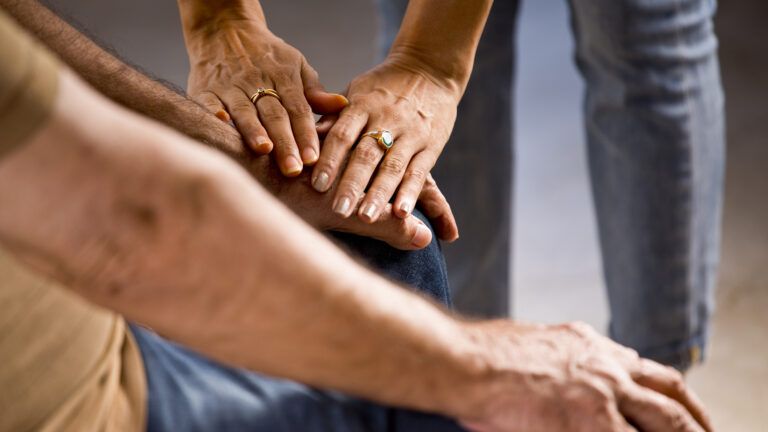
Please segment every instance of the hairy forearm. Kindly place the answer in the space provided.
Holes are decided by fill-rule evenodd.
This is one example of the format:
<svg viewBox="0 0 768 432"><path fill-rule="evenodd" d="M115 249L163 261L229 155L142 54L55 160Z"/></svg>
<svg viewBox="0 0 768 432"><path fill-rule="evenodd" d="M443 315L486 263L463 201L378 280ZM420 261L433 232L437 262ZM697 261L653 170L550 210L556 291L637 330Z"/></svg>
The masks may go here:
<svg viewBox="0 0 768 432"><path fill-rule="evenodd" d="M114 101L139 113L168 125L190 137L222 151L242 164L253 165L253 157L244 147L240 136L232 127L220 121L194 102L151 79L104 50L52 12L34 0L0 0L0 5L24 27L57 55L93 87ZM258 172L266 172L268 164L264 161L258 163L262 168L250 170L262 181L268 176Z"/></svg>
<svg viewBox="0 0 768 432"><path fill-rule="evenodd" d="M402 25L388 57L407 67L415 68L455 90L459 95L463 93L470 76L476 50L493 0L410 0Z"/></svg>
<svg viewBox="0 0 768 432"><path fill-rule="evenodd" d="M65 73L55 111L49 124L25 145L0 163L0 242L39 271L56 278L90 300L150 326L173 339L227 363L320 386L339 389L387 403L458 415L469 408L464 398L475 373L473 347L460 324L423 299L397 287L361 267L282 206L228 159L156 124L122 110L77 84L78 80ZM70 108L75 104L95 114L86 119Z"/></svg>

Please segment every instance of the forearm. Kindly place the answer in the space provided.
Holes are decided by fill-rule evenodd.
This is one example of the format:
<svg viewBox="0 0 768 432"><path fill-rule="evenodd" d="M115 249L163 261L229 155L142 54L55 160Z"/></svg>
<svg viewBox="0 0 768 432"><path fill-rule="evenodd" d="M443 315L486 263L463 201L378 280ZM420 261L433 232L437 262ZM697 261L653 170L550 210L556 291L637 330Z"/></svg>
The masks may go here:
<svg viewBox="0 0 768 432"><path fill-rule="evenodd" d="M427 74L432 78L449 87L461 95L465 88L470 76L476 50L493 0L410 0L406 14L396 39L393 44L388 57L406 67L410 67Z"/></svg>
<svg viewBox="0 0 768 432"><path fill-rule="evenodd" d="M35 0L0 0L0 5L24 27L36 37L93 87L114 101L137 112L166 124L188 136L224 152L242 164L253 164L253 157L244 147L239 134L231 127L212 116L202 107L149 78L104 50ZM252 172L258 173L267 170L267 161L258 163L264 167Z"/></svg>
<svg viewBox="0 0 768 432"><path fill-rule="evenodd" d="M27 144L0 162L0 242L38 270L56 278L90 300L150 326L169 337L224 362L320 386L334 388L387 403L458 415L469 409L464 398L477 369L472 344L460 324L423 299L398 288L357 265L314 230L305 225L225 158L150 122L127 113L88 92L82 92L71 78L64 80L56 110L49 124ZM74 102L95 114L87 119L70 109Z"/></svg>
<svg viewBox="0 0 768 432"><path fill-rule="evenodd" d="M259 0L215 0L211 1L199 0L177 0L180 12L183 29L186 37L189 33L201 31L215 33L218 25L223 21L240 20L254 20L266 24L266 19L260 4Z"/></svg>

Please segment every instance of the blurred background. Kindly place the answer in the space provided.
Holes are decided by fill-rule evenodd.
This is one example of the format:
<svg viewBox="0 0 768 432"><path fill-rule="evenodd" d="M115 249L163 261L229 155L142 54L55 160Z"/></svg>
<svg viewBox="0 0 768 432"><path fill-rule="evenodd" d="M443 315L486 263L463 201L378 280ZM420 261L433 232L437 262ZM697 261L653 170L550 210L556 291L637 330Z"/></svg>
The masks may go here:
<svg viewBox="0 0 768 432"><path fill-rule="evenodd" d="M572 63L572 42L565 0L529 0L523 2L519 23L516 125L516 159L513 311L516 318L548 322L581 319L604 331L608 320L586 164L581 112L582 84ZM720 41L720 56L725 88L728 123L728 159L722 261L713 336L706 364L689 373L689 380L710 408L719 431L768 431L763 415L768 407L768 101L768 1L754 0L721 3L716 25ZM271 30L301 50L317 70L328 89L342 90L355 75L369 68L377 58L375 47L378 22L372 0L282 0L262 0ZM184 88L188 68L175 1L54 0L50 4L128 60L158 78Z"/></svg>

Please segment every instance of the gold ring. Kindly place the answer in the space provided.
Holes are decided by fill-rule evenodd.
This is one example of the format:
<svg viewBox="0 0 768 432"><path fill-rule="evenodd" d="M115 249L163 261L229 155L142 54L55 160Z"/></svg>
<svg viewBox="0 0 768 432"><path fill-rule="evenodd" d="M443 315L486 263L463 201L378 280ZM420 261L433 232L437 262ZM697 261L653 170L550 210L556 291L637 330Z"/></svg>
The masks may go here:
<svg viewBox="0 0 768 432"><path fill-rule="evenodd" d="M394 139L391 132L387 130L379 130L377 131L371 131L367 132L361 136L361 138L368 137L374 138L379 145L387 152L394 144Z"/></svg>
<svg viewBox="0 0 768 432"><path fill-rule="evenodd" d="M258 100L263 96L271 96L277 98L279 102L282 99L279 95L274 89L262 88L258 88L254 94L249 98L254 105L255 105Z"/></svg>

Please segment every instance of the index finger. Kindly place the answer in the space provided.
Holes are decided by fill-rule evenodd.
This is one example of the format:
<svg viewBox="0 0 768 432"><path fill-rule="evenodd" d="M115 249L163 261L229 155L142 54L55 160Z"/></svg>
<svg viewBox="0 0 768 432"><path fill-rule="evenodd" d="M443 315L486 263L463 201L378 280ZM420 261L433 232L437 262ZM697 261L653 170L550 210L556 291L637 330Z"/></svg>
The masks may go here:
<svg viewBox="0 0 768 432"><path fill-rule="evenodd" d="M319 192L326 192L335 181L341 167L346 160L349 151L358 140L362 130L368 120L368 113L351 106L343 111L337 120L332 126L326 136L320 151L320 156L313 170L312 177L312 185Z"/></svg>
<svg viewBox="0 0 768 432"><path fill-rule="evenodd" d="M278 90L282 96L282 104L288 114L295 141L298 146L300 155L304 164L310 165L315 163L319 155L319 140L317 131L315 129L315 123L313 114L303 92L295 88L293 83L286 84L277 86Z"/></svg>
<svg viewBox="0 0 768 432"><path fill-rule="evenodd" d="M661 394L681 404L692 416L696 421L705 431L709 432L713 431L711 420L707 414L702 402L696 396L686 385L681 374L673 368L664 366L648 359L639 359L638 366L631 374L634 381L638 384Z"/></svg>

